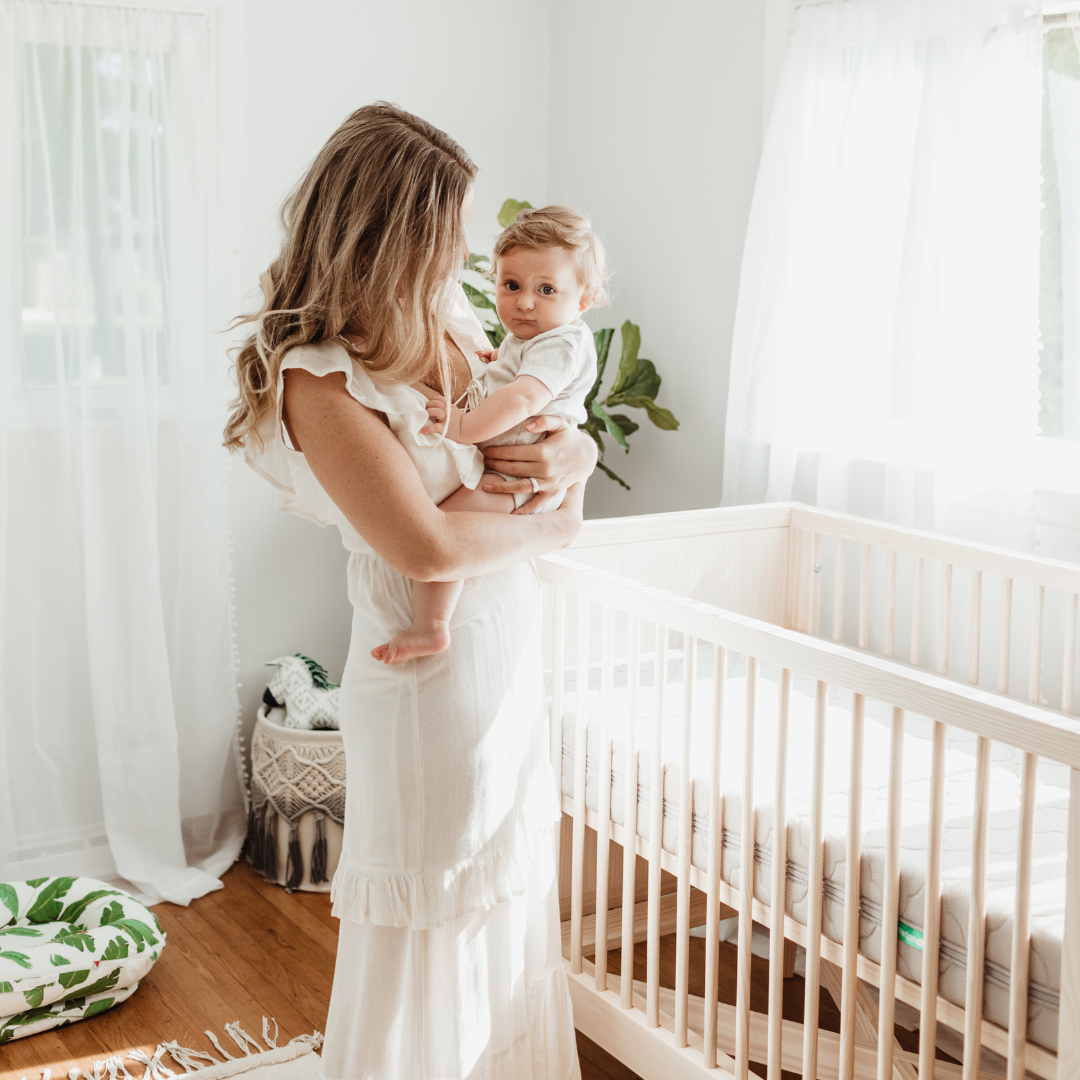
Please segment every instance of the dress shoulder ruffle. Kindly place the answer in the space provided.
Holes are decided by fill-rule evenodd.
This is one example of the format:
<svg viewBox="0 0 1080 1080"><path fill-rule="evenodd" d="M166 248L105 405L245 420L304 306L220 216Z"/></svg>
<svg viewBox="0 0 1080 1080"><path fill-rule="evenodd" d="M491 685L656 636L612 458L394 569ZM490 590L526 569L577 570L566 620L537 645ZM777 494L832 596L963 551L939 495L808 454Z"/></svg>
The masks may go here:
<svg viewBox="0 0 1080 1080"><path fill-rule="evenodd" d="M246 463L278 489L277 506L322 525L338 525L349 548L369 550L318 482L301 453L290 446L281 419L285 370L301 368L321 377L340 372L346 376L346 389L356 401L387 416L391 429L413 459L428 492L438 503L460 485L475 488L483 472L483 456L475 446L458 444L439 435L420 433L428 421L424 396L408 385L378 383L340 342L330 341L296 346L284 355L277 380L277 405L275 413L266 417L259 431L261 445L249 444L244 453Z"/></svg>

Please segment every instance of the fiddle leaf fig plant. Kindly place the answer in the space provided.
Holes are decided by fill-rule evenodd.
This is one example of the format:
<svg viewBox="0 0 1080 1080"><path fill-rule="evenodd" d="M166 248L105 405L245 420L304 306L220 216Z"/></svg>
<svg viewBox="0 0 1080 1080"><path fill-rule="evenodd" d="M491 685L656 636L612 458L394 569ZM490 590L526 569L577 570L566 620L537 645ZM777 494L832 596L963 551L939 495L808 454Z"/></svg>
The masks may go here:
<svg viewBox="0 0 1080 1080"><path fill-rule="evenodd" d="M621 352L613 383L603 396L601 389L615 333L613 327L594 331L597 360L597 377L584 402L588 418L580 427L596 442L599 452L598 468L628 491L631 487L603 461L606 448L603 435L609 436L627 453L630 449L628 438L641 426L624 413L612 411L620 407L643 409L651 422L661 430L678 430L679 422L669 410L658 405L655 400L662 381L652 361L639 356L641 338L639 326L626 319L619 331ZM462 282L465 295L482 318L486 334L493 348L499 348L507 333L498 316L493 294L484 287ZM533 208L529 202L506 199L498 215L499 226L505 228L514 221L521 210ZM493 269L487 256L470 253L466 268L489 280Z"/></svg>

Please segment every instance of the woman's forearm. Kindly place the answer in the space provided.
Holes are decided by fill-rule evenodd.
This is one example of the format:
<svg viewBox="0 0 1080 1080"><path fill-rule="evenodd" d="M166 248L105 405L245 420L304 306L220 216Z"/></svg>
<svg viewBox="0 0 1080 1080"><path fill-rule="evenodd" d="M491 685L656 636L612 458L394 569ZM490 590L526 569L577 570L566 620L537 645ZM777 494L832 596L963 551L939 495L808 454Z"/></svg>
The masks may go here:
<svg viewBox="0 0 1080 1080"><path fill-rule="evenodd" d="M571 486L559 511L525 518L503 515L441 511L433 504L405 450L377 414L355 402L346 391L344 375L315 376L303 370L289 371L285 379L285 417L294 445L303 452L318 481L360 536L395 570L417 580L451 580L493 572L514 563L564 547L575 538L582 519L582 484Z"/></svg>
<svg viewBox="0 0 1080 1080"><path fill-rule="evenodd" d="M455 580L491 573L516 563L564 548L572 542L580 530L581 516L578 501L569 497L558 511L524 517L499 514L468 512L443 513L443 525L432 563L423 579L416 574L408 575L422 580Z"/></svg>

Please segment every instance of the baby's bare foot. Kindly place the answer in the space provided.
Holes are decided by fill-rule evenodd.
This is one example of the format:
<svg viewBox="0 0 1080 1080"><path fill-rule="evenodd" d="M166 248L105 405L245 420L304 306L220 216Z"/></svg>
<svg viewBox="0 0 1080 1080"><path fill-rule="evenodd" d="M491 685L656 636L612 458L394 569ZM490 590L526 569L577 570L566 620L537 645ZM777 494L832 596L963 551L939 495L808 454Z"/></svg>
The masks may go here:
<svg viewBox="0 0 1080 1080"><path fill-rule="evenodd" d="M370 655L375 659L388 665L397 665L414 658L436 654L446 650L451 642L447 621L436 621L423 624L414 624L406 631L372 650Z"/></svg>

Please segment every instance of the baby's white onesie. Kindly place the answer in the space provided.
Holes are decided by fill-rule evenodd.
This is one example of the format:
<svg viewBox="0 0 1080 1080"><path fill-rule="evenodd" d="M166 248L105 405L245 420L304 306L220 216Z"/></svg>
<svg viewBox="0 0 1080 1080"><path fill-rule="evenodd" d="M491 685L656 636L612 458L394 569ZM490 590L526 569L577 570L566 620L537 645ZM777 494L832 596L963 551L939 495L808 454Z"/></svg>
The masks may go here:
<svg viewBox="0 0 1080 1080"><path fill-rule="evenodd" d="M539 415L556 415L575 428L587 420L584 399L595 381L597 360L592 332L582 322L557 327L524 341L509 332L499 347L497 360L487 365L479 385L484 398L523 375L532 376L544 384L554 396ZM476 445L482 448L494 445L519 445L537 442L544 436L525 430L530 418L510 430ZM515 496L515 506L521 506L532 497L532 492ZM558 500L549 503L550 509L557 509L563 498L560 492Z"/></svg>

